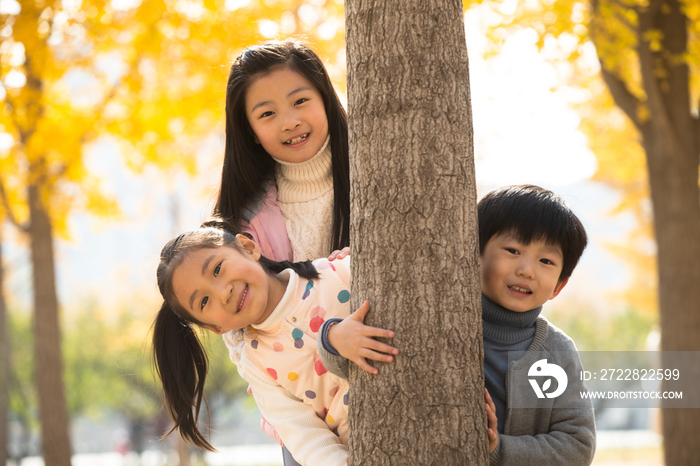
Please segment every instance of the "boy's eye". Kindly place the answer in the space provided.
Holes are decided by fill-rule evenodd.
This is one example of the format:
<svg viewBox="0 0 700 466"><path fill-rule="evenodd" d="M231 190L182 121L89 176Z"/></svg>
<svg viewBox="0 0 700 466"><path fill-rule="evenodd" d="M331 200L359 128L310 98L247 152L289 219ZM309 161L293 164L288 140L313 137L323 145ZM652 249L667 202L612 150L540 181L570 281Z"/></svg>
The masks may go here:
<svg viewBox="0 0 700 466"><path fill-rule="evenodd" d="M541 259L541 262L547 265L554 265L554 262L550 261L552 260L546 259Z"/></svg>
<svg viewBox="0 0 700 466"><path fill-rule="evenodd" d="M208 301L209 298L208 297L204 297L201 302L200 309L203 309L206 305Z"/></svg>
<svg viewBox="0 0 700 466"><path fill-rule="evenodd" d="M215 278L216 277L217 277L220 271L221 265L221 263L219 263L215 268L213 272Z"/></svg>
<svg viewBox="0 0 700 466"><path fill-rule="evenodd" d="M506 247L505 250L512 254L517 254L517 250L513 248Z"/></svg>

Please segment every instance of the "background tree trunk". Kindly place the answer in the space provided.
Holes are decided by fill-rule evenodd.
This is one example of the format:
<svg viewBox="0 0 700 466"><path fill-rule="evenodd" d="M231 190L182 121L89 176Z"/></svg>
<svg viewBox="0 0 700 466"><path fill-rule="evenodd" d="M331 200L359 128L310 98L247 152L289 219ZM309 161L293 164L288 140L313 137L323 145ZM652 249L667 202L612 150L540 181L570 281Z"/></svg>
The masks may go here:
<svg viewBox="0 0 700 466"><path fill-rule="evenodd" d="M10 378L9 367L9 350L10 352L7 312L4 290L4 275L2 245L2 220L0 220L0 465L5 465L8 457L7 446L8 442L7 427L8 423L9 401L9 382Z"/></svg>
<svg viewBox="0 0 700 466"><path fill-rule="evenodd" d="M658 248L659 289L661 332L661 350L666 351L700 351L700 204L698 200L698 164L692 154L683 152L673 140L673 135L666 133L664 137L647 135L644 139L649 169L654 218L654 227ZM700 430L700 409L663 409L662 417L665 463L670 466L687 466L696 465L700 454L700 445L697 441L697 434ZM700 367L695 367L693 373L684 373L685 381L700 381ZM690 389L698 390L696 386L685 385ZM664 367L674 368L666 363Z"/></svg>
<svg viewBox="0 0 700 466"><path fill-rule="evenodd" d="M353 259L352 308L357 309L365 298L370 300L372 308L366 323L395 330L394 344L401 352L393 364L381 367L379 376L370 376L351 364L350 415L350 465L376 465L412 464L471 465L488 464L485 409L476 194L467 54L461 2L444 0L350 0L346 3L349 127L351 170L351 240Z"/></svg>
<svg viewBox="0 0 700 466"><path fill-rule="evenodd" d="M62 365L57 295L56 295L52 229L49 217L41 199L38 185L29 185L28 196L30 212L30 221L29 232L31 240L31 251L34 297L34 308L36 379L39 401L43 457L46 466L71 466L71 450L69 432L69 423L62 374Z"/></svg>
<svg viewBox="0 0 700 466"><path fill-rule="evenodd" d="M697 119L690 114L689 71L686 61L674 59L688 53L687 19L677 0L670 0L666 5L659 1L651 2L649 9L639 11L639 29L638 50L641 73L651 117L649 121L641 125L643 144L646 153L654 215L654 229L658 248L659 302L661 329L661 350L666 351L700 351L700 191L698 187L698 168L700 161L700 149ZM700 451L697 435L700 430L700 409L664 409L662 415L665 460L668 466L689 466L697 464ZM645 38L646 31L659 30L663 36L663 50L655 50ZM684 380L700 381L700 367L696 367L693 374L684 374Z"/></svg>

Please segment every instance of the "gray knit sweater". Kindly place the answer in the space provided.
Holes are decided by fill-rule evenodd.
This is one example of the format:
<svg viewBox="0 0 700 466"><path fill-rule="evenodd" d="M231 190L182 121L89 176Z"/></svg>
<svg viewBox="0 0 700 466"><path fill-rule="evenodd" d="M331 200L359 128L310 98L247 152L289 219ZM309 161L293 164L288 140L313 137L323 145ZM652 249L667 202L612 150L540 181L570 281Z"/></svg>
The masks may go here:
<svg viewBox="0 0 700 466"><path fill-rule="evenodd" d="M556 364L563 368L567 374L569 381L566 391L558 397L541 400L537 408L513 408L507 404L504 434L499 434L499 443L490 457L490 466L549 466L553 465L570 466L590 466L595 452L595 424L593 407L590 400L581 398L579 392L586 389L578 374L581 365L574 342L562 331L540 316L535 322L536 329L532 343L522 358L510 363L506 380L507 401L515 398L514 385L508 383L516 371L525 371L539 358L546 353L548 362ZM327 370L347 379L349 361L341 356L332 355L322 343L323 328L319 330L318 351Z"/></svg>

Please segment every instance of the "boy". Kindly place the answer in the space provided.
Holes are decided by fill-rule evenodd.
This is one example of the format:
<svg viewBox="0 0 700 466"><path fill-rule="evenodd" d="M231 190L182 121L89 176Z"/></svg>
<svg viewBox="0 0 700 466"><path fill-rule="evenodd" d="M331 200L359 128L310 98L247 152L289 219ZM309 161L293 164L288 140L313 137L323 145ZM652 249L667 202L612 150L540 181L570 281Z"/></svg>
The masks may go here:
<svg viewBox="0 0 700 466"><path fill-rule="evenodd" d="M478 204L481 267L484 365L491 465L591 465L595 450L595 426L592 402L579 396L586 389L578 376L581 365L574 343L566 334L539 315L545 302L556 297L567 283L587 243L587 236L580 221L558 196L537 186L524 185L500 188L487 194ZM362 325L365 313L357 312L343 321L328 320L319 333L319 349L325 368L347 378L347 357L369 372L378 373L364 358L389 362L397 350L371 338L394 336L391 332ZM548 364L560 365L568 377L568 387L560 396L539 400L536 410L523 405L511 406L524 390L523 385L514 383L514 379L533 366L546 353ZM523 355L509 363L509 353Z"/></svg>

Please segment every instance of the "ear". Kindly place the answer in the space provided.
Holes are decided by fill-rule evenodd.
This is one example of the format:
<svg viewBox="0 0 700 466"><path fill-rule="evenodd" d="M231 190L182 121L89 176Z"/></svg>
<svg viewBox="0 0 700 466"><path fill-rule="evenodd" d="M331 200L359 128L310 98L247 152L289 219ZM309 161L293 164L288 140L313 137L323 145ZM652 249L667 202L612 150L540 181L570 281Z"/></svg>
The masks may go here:
<svg viewBox="0 0 700 466"><path fill-rule="evenodd" d="M223 335L223 334L228 332L228 329L224 329L216 325L204 324L202 327L219 335Z"/></svg>
<svg viewBox="0 0 700 466"><path fill-rule="evenodd" d="M253 257L254 260L258 261L261 255L261 251L259 247L256 242L244 235L238 234L236 237L238 243L243 249L246 252Z"/></svg>
<svg viewBox="0 0 700 466"><path fill-rule="evenodd" d="M569 278L566 278L558 283L553 292L551 298L550 296L549 300L553 299L558 296L558 295L566 285L568 282Z"/></svg>
<svg viewBox="0 0 700 466"><path fill-rule="evenodd" d="M247 130L252 137L253 137L254 141L256 144L260 144L260 140L252 129L252 128L249 123L245 126L247 126Z"/></svg>

